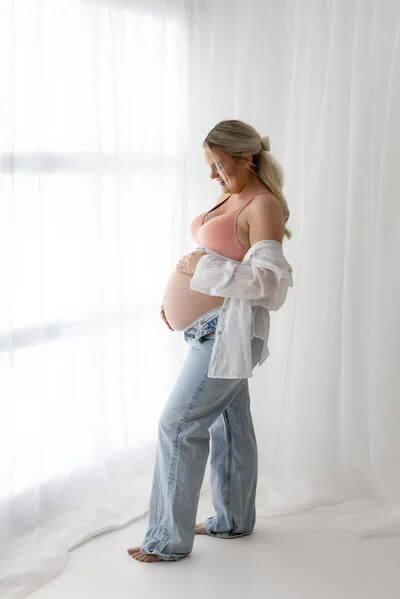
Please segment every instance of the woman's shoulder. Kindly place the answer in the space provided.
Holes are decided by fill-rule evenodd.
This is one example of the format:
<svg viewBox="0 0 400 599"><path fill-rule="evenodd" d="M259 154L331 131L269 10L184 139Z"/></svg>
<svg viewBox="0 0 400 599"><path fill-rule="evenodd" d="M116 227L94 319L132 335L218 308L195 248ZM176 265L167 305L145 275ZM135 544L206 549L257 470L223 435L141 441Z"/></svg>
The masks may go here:
<svg viewBox="0 0 400 599"><path fill-rule="evenodd" d="M274 195L269 192L262 192L255 195L247 208L246 217L247 224L252 233L252 238L269 239L275 240L281 244L284 236L285 223L284 215L281 203Z"/></svg>
<svg viewBox="0 0 400 599"><path fill-rule="evenodd" d="M283 208L280 200L270 192L268 191L261 191L254 195L252 201L250 201L247 212L248 214L252 214L254 217L258 217L267 211L272 212L279 213L284 220Z"/></svg>

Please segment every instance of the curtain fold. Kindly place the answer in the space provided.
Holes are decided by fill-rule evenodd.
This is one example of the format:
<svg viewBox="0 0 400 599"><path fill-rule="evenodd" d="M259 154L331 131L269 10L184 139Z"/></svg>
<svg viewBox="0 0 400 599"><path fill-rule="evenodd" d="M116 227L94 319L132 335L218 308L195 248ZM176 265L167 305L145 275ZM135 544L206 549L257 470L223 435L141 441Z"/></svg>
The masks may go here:
<svg viewBox="0 0 400 599"><path fill-rule="evenodd" d="M58 573L68 563L68 551L96 534L127 524L146 513L152 477L158 416L178 373L184 350L181 339L168 330L159 315L165 286L178 255L190 250L175 229L175 211L180 210L185 134L187 43L184 4L179 1L117 3L75 0L2 1L0 8L0 131L0 264L1 280L0 327L0 597L21 597Z"/></svg>
<svg viewBox="0 0 400 599"><path fill-rule="evenodd" d="M396 0L217 0L36 0L6 0L0 4L0 271L0 596L14 599L24 596L61 571L68 562L68 552L99 533L121 527L144 515L148 509L158 418L178 374L186 349L180 336L170 332L158 315L167 278L179 258L196 247L189 235L189 220L214 204L220 191L209 178L201 141L219 120L235 118L248 122L271 139L271 151L283 166L292 238L283 242L285 255L293 267L294 283L282 308L271 315L270 356L249 382L259 451L258 518L310 509L321 511L336 525L359 537L400 532L400 418L399 331L400 279L397 261L400 227L398 149L400 133L400 8Z"/></svg>
<svg viewBox="0 0 400 599"><path fill-rule="evenodd" d="M189 3L192 35L189 82L189 119L198 148L209 125L226 118L241 118L271 138L271 150L285 168L285 192L291 213L287 226L294 232L292 239L283 241L285 254L294 268L294 285L283 309L271 318L270 355L265 368L255 373L252 381L253 411L261 458L257 505L259 517L319 508L339 526L360 538L399 530L400 480L397 467L400 456L399 426L398 323L400 284L397 263L399 232L397 144L399 126L400 10L397 2L304 1L233 3L196 1ZM200 188L200 176L192 178L194 195Z"/></svg>

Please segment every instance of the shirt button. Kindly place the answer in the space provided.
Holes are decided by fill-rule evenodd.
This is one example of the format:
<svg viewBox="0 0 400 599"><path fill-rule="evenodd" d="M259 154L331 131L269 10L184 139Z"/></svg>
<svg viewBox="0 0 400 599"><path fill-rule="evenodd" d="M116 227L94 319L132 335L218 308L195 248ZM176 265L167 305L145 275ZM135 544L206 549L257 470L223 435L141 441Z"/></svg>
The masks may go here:
<svg viewBox="0 0 400 599"><path fill-rule="evenodd" d="M220 330L219 329L218 334L221 334L223 332Z"/></svg>

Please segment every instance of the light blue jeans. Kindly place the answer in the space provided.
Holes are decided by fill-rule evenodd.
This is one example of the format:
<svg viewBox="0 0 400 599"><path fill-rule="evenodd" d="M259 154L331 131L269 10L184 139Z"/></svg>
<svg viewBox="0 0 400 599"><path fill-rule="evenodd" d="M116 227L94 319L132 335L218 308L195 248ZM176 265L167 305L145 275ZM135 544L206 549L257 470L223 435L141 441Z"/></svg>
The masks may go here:
<svg viewBox="0 0 400 599"><path fill-rule="evenodd" d="M148 529L141 547L142 552L158 555L161 560L178 560L191 553L194 542L196 517L200 492L208 459L210 453L211 487L215 516L207 518L204 524L209 535L222 538L234 538L253 533L256 517L255 501L258 467L257 446L250 408L248 379L209 378L207 374L218 318L218 309L212 309L183 331L185 340L189 348L181 371L159 419L157 448L150 502ZM252 354L253 368L258 361L262 347L262 340L252 337ZM209 448L211 437L211 452Z"/></svg>

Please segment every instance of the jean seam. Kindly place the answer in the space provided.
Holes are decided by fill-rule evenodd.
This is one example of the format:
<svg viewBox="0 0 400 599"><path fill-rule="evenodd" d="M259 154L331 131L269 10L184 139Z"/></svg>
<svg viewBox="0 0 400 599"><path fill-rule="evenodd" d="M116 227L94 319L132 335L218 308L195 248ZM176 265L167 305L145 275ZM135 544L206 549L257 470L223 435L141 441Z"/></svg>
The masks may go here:
<svg viewBox="0 0 400 599"><path fill-rule="evenodd" d="M226 510L230 513L231 495L231 479L232 457L232 450L231 435L229 419L226 410L223 411L223 416L225 423L226 434L227 454L227 462L226 466L227 472L226 476L225 493Z"/></svg>
<svg viewBox="0 0 400 599"><path fill-rule="evenodd" d="M171 458L171 463L168 478L168 483L167 492L170 496L174 480L175 478L175 487L177 482L178 465L178 454L180 447L182 436L181 434L184 428L183 424L188 424L186 419L193 407L194 403L198 398L203 389L207 377L203 377L196 389L192 399L178 423L173 444L173 450Z"/></svg>

